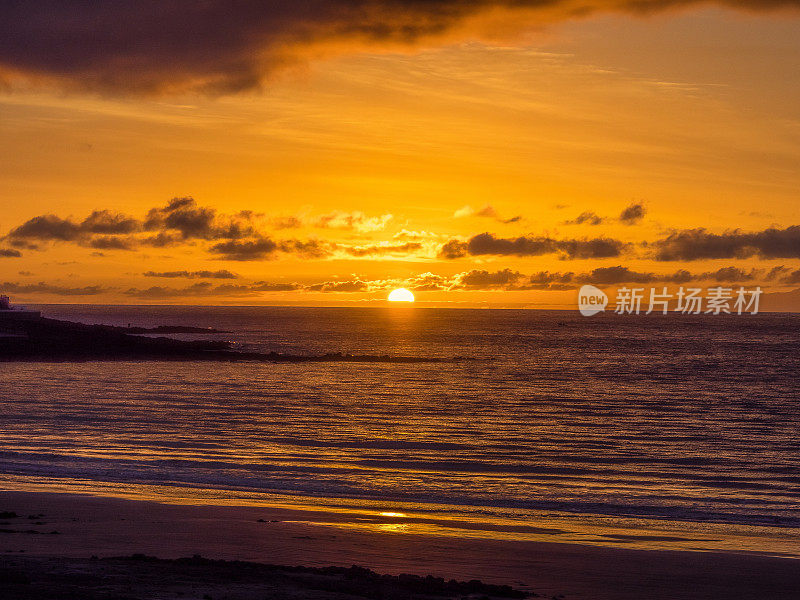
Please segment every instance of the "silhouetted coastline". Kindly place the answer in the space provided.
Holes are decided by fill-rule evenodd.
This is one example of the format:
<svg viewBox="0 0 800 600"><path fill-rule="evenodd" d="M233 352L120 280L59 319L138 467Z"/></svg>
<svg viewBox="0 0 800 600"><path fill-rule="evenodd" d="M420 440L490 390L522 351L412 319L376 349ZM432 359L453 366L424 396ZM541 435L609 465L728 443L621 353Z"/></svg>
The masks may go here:
<svg viewBox="0 0 800 600"><path fill-rule="evenodd" d="M244 352L233 350L231 342L219 340L180 340L164 337L152 337L138 334L157 333L225 333L214 329L180 326L160 326L152 328L93 325L46 318L38 316L34 318L16 319L0 319L0 362L37 361L53 362L70 361L177 360L280 362L364 362L387 363L418 363L441 362L442 359L427 357L408 357L384 355L361 355L341 353L329 353L313 355L302 355L278 353Z"/></svg>

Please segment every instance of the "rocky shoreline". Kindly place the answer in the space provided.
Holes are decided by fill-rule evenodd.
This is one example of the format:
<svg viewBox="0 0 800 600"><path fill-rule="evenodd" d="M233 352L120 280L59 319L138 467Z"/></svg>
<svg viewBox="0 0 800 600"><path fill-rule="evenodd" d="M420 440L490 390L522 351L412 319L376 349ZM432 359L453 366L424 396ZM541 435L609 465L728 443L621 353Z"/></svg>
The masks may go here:
<svg viewBox="0 0 800 600"><path fill-rule="evenodd" d="M384 355L359 355L339 353L328 353L316 355L301 355L277 353L241 352L233 349L231 342L216 340L181 340L165 337L154 337L139 334L194 333L224 333L218 330L205 328L160 326L155 328L125 327L102 325L91 325L40 317L35 319L13 320L0 320L0 362L54 362L147 360L284 362L362 362L385 363L420 363L441 362L442 359L430 357L408 357Z"/></svg>

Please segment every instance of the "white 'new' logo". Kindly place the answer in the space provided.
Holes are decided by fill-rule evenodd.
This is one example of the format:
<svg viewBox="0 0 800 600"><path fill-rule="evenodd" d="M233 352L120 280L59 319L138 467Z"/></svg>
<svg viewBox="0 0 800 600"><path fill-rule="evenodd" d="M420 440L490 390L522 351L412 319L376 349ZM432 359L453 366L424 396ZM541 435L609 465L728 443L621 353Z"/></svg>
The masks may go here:
<svg viewBox="0 0 800 600"><path fill-rule="evenodd" d="M592 285L585 285L580 288L578 298L578 306L580 313L584 316L591 316L603 311L608 303L608 297L603 291Z"/></svg>

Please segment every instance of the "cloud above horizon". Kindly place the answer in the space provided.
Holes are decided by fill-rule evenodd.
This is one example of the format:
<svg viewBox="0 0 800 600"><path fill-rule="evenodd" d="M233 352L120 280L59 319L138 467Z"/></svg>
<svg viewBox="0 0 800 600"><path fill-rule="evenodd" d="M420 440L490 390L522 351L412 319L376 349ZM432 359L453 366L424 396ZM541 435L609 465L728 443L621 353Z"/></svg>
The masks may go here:
<svg viewBox="0 0 800 600"><path fill-rule="evenodd" d="M495 270L473 269L448 276L426 272L404 278L375 279L354 275L348 279L332 279L317 281L269 281L259 280L237 283L215 283L202 281L183 286L120 287L95 285L73 287L43 282L33 283L3 282L0 287L4 292L27 295L76 296L93 296L108 294L150 300L207 297L227 298L256 297L264 294L285 292L338 294L383 293L401 286L416 292L462 292L495 291L521 292L535 290L553 291L576 290L583 284L606 286L663 284L667 286L712 284L719 285L731 285L755 282L773 282L785 286L800 284L800 270L781 266L770 269L755 269L745 270L734 266L722 267L714 271L692 272L682 269L667 273L634 270L621 265L579 272L567 271L539 271L527 275L517 270L506 268ZM229 279L227 271L203 272L180 272L144 273L146 277L217 279Z"/></svg>
<svg viewBox="0 0 800 600"><path fill-rule="evenodd" d="M646 207L641 203L633 203L624 209L619 216L619 221L627 225L632 225L641 221L644 217L646 213Z"/></svg>
<svg viewBox="0 0 800 600"><path fill-rule="evenodd" d="M389 213L370 216L358 211L333 211L322 215L292 216L301 225L289 227L279 226L286 217L274 217L248 210L225 214L212 207L199 205L192 197L178 197L137 217L106 209L93 210L84 219L47 214L35 216L12 228L1 239L0 258L19 258L29 251L44 252L54 245L69 244L93 250L94 257L114 256L114 252L143 252L149 249L177 248L215 260L243 262L268 261L289 257L306 260L448 260L496 257L530 258L552 256L559 260L645 259L660 262L687 262L722 259L745 260L800 259L800 225L746 232L738 229L715 233L703 228L678 230L654 239L619 239L601 235L594 237L560 237L531 233L514 236L506 236L485 232L463 237L448 237L431 232L402 230L377 237L395 217ZM150 270L148 276L196 278L236 278L228 271L170 269L159 273ZM638 223L646 213L643 204L630 204L617 219L622 224ZM590 225L595 218L607 220L585 211L576 220ZM284 237L279 234L302 227L307 237ZM497 212L486 206L482 216L498 219ZM321 238L310 232L317 228L327 237Z"/></svg>
<svg viewBox="0 0 800 600"><path fill-rule="evenodd" d="M240 276L227 270L208 271L210 270L190 271L183 270L181 271L174 271L160 272L148 271L142 274L146 277L173 278L204 279L236 279Z"/></svg>
<svg viewBox="0 0 800 600"><path fill-rule="evenodd" d="M522 219L522 215L517 215L510 217L502 217L498 211L491 205L487 204L481 208L476 210L470 206L466 205L456 210L453 215L454 218L477 217L490 218L504 224L511 224L520 222Z"/></svg>
<svg viewBox="0 0 800 600"><path fill-rule="evenodd" d="M654 256L657 261L691 261L707 259L743 259L754 257L765 259L788 258L800 258L800 226L794 225L783 229L772 227L758 232L744 232L737 230L716 234L701 228L677 231L653 243Z"/></svg>
<svg viewBox="0 0 800 600"><path fill-rule="evenodd" d="M561 258L576 259L603 258L619 257L629 245L619 240L603 237L591 239L566 239L560 240L544 236L521 236L514 238L501 238L487 232L473 236L466 241L450 240L441 247L439 257L447 259L454 259L469 256L491 255L524 257L529 256L540 256L548 254L559 254Z"/></svg>
<svg viewBox="0 0 800 600"><path fill-rule="evenodd" d="M632 203L621 212L617 220L624 225L631 225L638 224L644 217L647 211L643 203ZM564 225L586 225L595 226L600 225L613 219L601 217L593 211L584 211L575 218L563 222Z"/></svg>
<svg viewBox="0 0 800 600"><path fill-rule="evenodd" d="M698 0L584 0L577 3L564 0L338 0L311 0L301 3L241 0L233 4L220 0L120 3L83 1L68 3L46 0L39 2L8 1L0 4L0 83L9 86L44 86L117 95L186 93L228 94L261 88L277 70L320 56L350 52L413 48L423 44L503 37L532 28L603 13L644 15L708 3ZM800 6L800 0L716 0L715 5L741 10L761 11Z"/></svg>
<svg viewBox="0 0 800 600"><path fill-rule="evenodd" d="M359 244L308 239L276 239L269 228L281 230L302 227L366 234L382 230L393 217L390 213L371 217L359 211L335 211L318 216L300 217L268 217L250 210L244 210L231 214L223 214L214 208L200 205L192 197L176 197L163 206L150 208L142 219L105 209L94 211L82 220L50 214L36 216L13 228L2 238L13 248L0 252L0 256L14 257L21 256L19 249L43 251L51 244L68 243L97 250L114 250L131 251L147 248L162 248L207 242L205 249L214 258L235 261L250 261L271 260L283 254L306 258L322 259L332 256L335 250L355 258L420 251L424 247L420 242Z"/></svg>

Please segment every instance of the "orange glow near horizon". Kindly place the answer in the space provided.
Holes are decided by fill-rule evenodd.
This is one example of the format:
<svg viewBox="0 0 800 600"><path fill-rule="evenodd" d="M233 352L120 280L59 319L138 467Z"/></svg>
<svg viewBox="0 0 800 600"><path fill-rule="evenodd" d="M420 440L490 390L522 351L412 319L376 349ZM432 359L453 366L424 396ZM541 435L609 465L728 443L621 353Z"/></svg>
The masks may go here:
<svg viewBox="0 0 800 600"><path fill-rule="evenodd" d="M454 30L443 39L402 47L339 42L335 52L307 51L308 62L274 74L265 90L217 95L163 93L159 96L23 89L0 93L3 169L0 175L0 291L23 303L346 304L383 301L392 289L425 290L425 301L463 305L572 306L575 280L615 284L620 275L642 280L674 277L682 271L711 284L732 273L786 293L800 282L800 256L759 253L660 259L652 248L673 233L691 231L755 233L797 225L796 192L800 185L800 42L796 35L797 16L788 13L748 14L705 8L644 18L608 15L515 32L499 41ZM193 197L197 213L183 218L164 211L172 198ZM615 241L614 252L574 251L582 242ZM642 206L642 216L626 220L620 217L629 207ZM478 243L486 233L498 241L487 251ZM477 17L464 23L465 30L476 31ZM98 211L117 222L96 223ZM482 25L506 18L499 13L481 21ZM546 250L517 252L526 243Z"/></svg>

